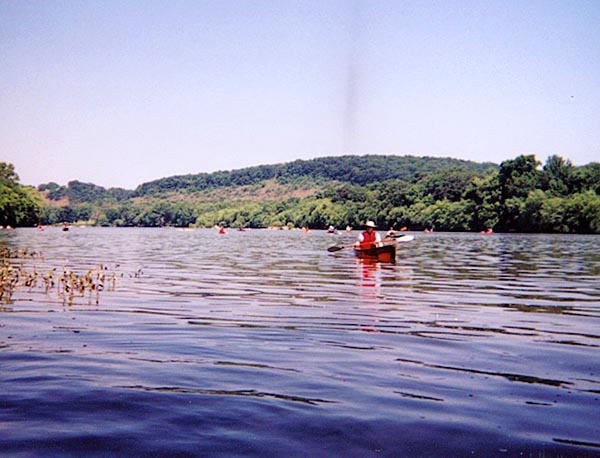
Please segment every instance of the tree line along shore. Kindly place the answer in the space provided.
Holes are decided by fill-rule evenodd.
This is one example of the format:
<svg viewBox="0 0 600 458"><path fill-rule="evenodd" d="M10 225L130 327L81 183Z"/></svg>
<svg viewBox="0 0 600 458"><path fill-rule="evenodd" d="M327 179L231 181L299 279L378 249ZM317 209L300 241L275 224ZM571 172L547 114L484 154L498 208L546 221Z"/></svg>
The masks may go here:
<svg viewBox="0 0 600 458"><path fill-rule="evenodd" d="M65 186L49 182L35 187L21 185L13 164L0 162L0 226L5 227L22 227L63 223L121 227L209 227L218 226L239 228L304 227L314 229L358 227L367 219L372 220L382 229L406 227L413 230L567 233L600 233L600 162L576 167L568 160L554 154L543 164L532 155L521 155L500 164L484 163L445 158L381 155L329 157L226 171L166 177L139 185L136 189L106 188L90 183L71 181Z"/></svg>

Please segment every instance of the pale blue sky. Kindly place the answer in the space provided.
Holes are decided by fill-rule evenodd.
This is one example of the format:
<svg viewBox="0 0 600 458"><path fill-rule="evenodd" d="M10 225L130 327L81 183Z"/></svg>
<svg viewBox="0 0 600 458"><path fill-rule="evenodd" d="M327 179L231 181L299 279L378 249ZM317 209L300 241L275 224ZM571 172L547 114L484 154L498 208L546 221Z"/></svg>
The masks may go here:
<svg viewBox="0 0 600 458"><path fill-rule="evenodd" d="M13 162L23 184L36 185L51 181L63 184L75 179L107 187L117 186L131 189L146 181L172 175L215 171L341 154L387 154L448 157L498 162L527 153L542 161L556 153L578 165L600 160L600 0L499 0L495 1L445 0L308 0L209 0L0 0L0 161Z"/></svg>

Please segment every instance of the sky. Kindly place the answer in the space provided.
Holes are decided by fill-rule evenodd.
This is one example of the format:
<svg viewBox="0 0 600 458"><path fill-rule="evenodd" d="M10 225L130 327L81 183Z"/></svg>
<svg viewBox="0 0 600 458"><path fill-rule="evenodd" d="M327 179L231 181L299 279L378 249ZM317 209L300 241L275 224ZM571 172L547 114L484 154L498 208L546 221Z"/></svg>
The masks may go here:
<svg viewBox="0 0 600 458"><path fill-rule="evenodd" d="M128 189L167 176L202 173L346 154L384 154L447 157L499 163L522 154L533 154L542 162L555 153L579 166L600 160L600 0L63 0L0 0L0 161L13 164L22 184L35 186L53 181L64 186L72 180Z"/></svg>

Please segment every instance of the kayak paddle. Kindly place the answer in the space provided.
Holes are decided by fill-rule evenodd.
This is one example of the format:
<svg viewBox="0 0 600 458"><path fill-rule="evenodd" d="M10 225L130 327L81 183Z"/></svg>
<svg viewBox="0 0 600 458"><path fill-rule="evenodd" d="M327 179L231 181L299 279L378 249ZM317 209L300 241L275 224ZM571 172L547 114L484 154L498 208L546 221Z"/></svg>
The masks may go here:
<svg viewBox="0 0 600 458"><path fill-rule="evenodd" d="M391 238L382 239L381 243L388 242L392 242L403 243L408 242L414 240L414 236L401 234L402 235L394 236ZM355 243L350 245L338 246L332 246L327 249L328 252L336 252L348 248L356 247ZM367 242L367 244L371 244L373 242Z"/></svg>

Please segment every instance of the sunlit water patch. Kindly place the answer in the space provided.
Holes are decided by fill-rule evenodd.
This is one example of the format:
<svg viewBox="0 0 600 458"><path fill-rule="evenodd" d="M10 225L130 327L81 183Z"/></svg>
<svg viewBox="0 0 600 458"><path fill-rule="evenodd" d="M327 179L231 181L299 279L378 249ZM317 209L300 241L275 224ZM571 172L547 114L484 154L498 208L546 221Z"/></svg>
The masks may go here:
<svg viewBox="0 0 600 458"><path fill-rule="evenodd" d="M10 301L0 305L1 454L19 456L437 456L600 456L600 286L599 236L416 234L413 242L400 245L396 264L368 263L354 258L349 248L330 254L327 247L351 244L356 235L257 230L219 235L210 230L74 228L68 232L50 228L42 232L26 229L0 232L0 247L42 251L43 259L12 260L42 272L59 266L81 273L100 265L115 274L116 284L93 297L77 297L71 302L41 288L18 288Z"/></svg>

